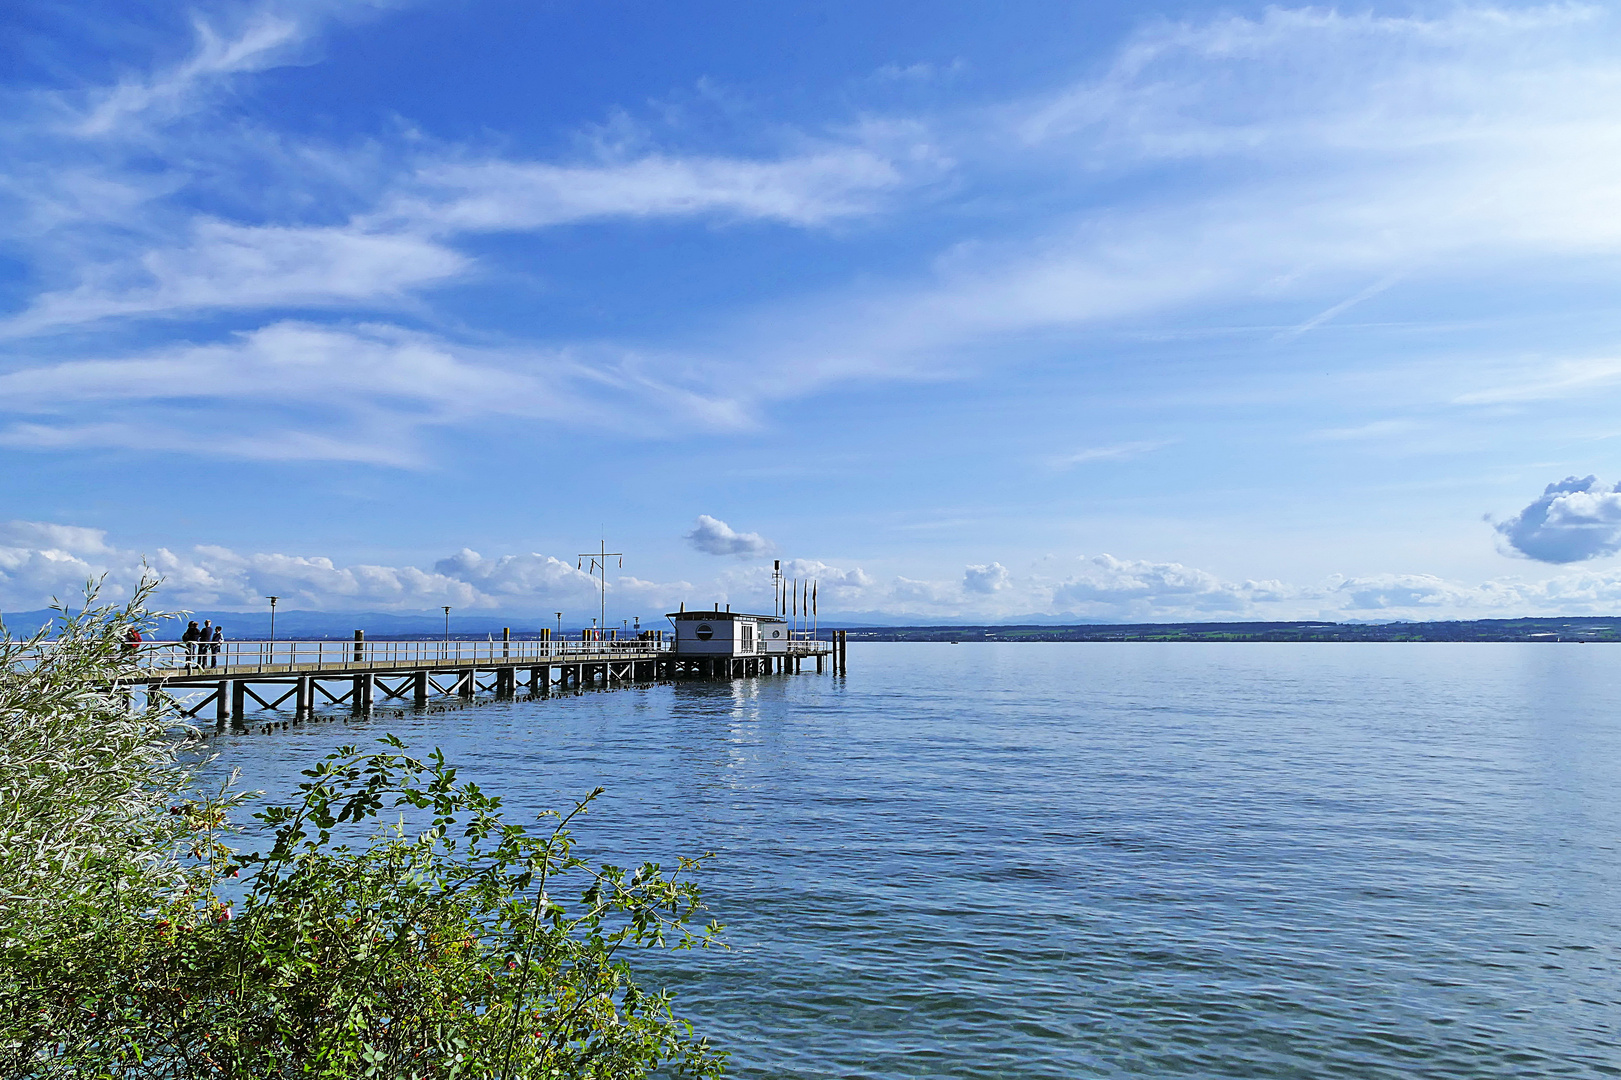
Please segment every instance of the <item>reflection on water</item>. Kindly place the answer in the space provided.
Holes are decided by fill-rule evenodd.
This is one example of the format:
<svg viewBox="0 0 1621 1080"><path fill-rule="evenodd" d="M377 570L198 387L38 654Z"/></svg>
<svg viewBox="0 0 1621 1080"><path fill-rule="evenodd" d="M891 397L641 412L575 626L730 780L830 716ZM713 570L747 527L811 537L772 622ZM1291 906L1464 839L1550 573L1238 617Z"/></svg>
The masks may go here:
<svg viewBox="0 0 1621 1080"><path fill-rule="evenodd" d="M733 1074L758 1077L1393 1076L1616 1076L1621 1015L1621 782L1621 652L1598 645L894 644L856 647L847 679L809 675L631 689L219 738L220 767L240 766L249 785L285 793L320 752L392 730L421 750L436 745L519 814L563 805L600 783L608 793L579 830L587 847L622 864L714 849L706 889L734 951L660 958L655 968L702 1030L734 1050Z"/></svg>

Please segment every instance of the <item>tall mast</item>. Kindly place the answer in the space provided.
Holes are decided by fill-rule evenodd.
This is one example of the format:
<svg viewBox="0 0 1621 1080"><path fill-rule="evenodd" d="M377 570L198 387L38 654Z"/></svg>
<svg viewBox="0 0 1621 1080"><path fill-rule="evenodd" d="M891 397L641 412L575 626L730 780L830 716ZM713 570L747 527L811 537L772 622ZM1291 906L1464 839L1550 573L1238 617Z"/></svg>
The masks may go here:
<svg viewBox="0 0 1621 1080"><path fill-rule="evenodd" d="M577 569L584 569L585 559L590 561L590 573L600 577L599 598L599 619L597 623L599 635L606 633L605 602L607 558L615 556L618 560L618 568L622 568L623 553L605 551L605 535L599 542L599 551L595 553L581 553L577 555Z"/></svg>

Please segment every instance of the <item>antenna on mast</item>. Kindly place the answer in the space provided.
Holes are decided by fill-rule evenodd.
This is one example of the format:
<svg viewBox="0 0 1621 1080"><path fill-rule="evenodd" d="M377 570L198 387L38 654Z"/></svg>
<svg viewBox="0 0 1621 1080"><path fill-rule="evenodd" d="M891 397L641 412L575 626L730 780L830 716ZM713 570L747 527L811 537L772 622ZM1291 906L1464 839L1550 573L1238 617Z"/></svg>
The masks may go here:
<svg viewBox="0 0 1621 1080"><path fill-rule="evenodd" d="M585 569L584 562L588 559L590 563L589 574L600 577L599 590L599 619L596 625L602 633L601 628L606 626L605 607L607 558L613 557L618 559L617 567L623 569L623 553L606 551L605 538L599 541L599 551L594 553L581 553L577 555L577 570Z"/></svg>

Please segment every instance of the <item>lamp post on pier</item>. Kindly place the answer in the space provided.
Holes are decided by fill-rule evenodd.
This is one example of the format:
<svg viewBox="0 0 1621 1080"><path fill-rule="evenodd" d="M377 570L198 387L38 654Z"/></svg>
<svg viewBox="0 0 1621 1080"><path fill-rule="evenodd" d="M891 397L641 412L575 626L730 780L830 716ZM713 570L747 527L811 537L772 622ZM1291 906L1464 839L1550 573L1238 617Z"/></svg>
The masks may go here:
<svg viewBox="0 0 1621 1080"><path fill-rule="evenodd" d="M557 636L560 641L562 638L562 632L561 621L563 613L564 612L559 611L555 612L557 620Z"/></svg>
<svg viewBox="0 0 1621 1080"><path fill-rule="evenodd" d="M444 625L444 650L443 655L448 657L449 632L449 615L452 607L447 605L442 608L445 620Z"/></svg>
<svg viewBox="0 0 1621 1080"><path fill-rule="evenodd" d="M275 617L276 607L279 597L277 596L266 596L270 603L270 630L269 634L270 652L269 663L274 663L273 650L275 639Z"/></svg>

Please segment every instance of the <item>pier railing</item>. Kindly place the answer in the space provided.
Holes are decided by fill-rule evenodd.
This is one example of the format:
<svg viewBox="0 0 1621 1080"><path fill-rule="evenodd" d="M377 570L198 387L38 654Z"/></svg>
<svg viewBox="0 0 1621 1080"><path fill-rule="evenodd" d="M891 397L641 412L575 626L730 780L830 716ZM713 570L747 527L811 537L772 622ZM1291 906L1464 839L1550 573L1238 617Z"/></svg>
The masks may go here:
<svg viewBox="0 0 1621 1080"><path fill-rule="evenodd" d="M222 675L344 669L454 668L587 661L670 651L670 641L657 639L553 640L261 641L227 641L219 643L144 643L135 649L135 661L141 670L155 674L200 674L218 670Z"/></svg>

